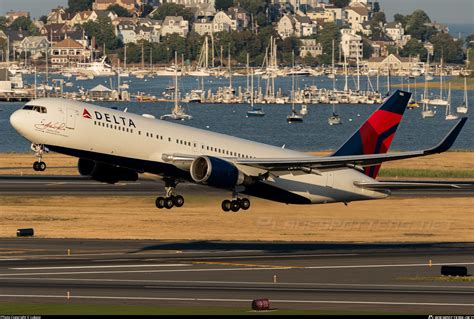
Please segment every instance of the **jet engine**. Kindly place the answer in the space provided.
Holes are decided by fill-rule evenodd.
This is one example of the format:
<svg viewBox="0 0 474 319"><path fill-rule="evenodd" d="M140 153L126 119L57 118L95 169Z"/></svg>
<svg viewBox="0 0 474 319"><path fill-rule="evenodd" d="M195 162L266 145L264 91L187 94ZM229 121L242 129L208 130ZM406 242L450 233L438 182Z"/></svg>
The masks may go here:
<svg viewBox="0 0 474 319"><path fill-rule="evenodd" d="M88 159L80 158L78 162L78 170L81 176L88 176L92 179L98 181L107 183L112 184L116 183L120 181L134 181L138 180L138 174L136 171L120 167L94 161Z"/></svg>
<svg viewBox="0 0 474 319"><path fill-rule="evenodd" d="M246 177L234 164L219 158L206 156L201 156L194 159L191 165L190 170L191 177L196 183L203 184L219 188L230 189L238 185L244 184Z"/></svg>

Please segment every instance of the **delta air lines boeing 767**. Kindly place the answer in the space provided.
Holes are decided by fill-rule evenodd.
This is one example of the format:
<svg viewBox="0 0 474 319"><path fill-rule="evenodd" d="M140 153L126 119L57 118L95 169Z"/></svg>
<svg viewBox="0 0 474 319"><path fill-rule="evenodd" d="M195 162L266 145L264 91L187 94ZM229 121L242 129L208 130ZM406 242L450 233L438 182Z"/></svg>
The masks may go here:
<svg viewBox="0 0 474 319"><path fill-rule="evenodd" d="M389 98L368 119L339 149L329 156L318 157L295 151L156 119L148 115L138 115L72 100L47 98L30 101L21 109L14 112L10 118L11 125L24 137L30 141L37 159L32 166L36 171L43 171L47 168L42 155L48 150L77 157L79 173L101 182L114 183L121 181L136 181L140 172L160 175L165 183L166 196L156 198L156 207L161 208L181 207L184 203L184 198L174 192L178 183L191 182L228 190L232 193L232 200L224 200L221 207L225 211L236 211L250 208L250 200L241 195L247 195L290 204L316 204L341 202L346 204L353 201L379 199L389 196L391 189L436 187L440 184L380 182L375 179L383 162L422 156L444 152L452 146L467 119L463 117L437 146L425 150L396 153L387 153L412 93L398 90Z"/></svg>

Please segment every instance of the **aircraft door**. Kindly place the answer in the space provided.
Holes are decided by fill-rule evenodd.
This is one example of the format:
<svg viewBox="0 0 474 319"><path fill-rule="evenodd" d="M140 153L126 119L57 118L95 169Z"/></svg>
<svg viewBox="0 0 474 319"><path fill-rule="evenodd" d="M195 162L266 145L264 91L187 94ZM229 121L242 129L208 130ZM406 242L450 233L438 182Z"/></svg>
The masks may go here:
<svg viewBox="0 0 474 319"><path fill-rule="evenodd" d="M71 109L67 109L66 112L66 128L70 129L74 129L75 127L76 111Z"/></svg>

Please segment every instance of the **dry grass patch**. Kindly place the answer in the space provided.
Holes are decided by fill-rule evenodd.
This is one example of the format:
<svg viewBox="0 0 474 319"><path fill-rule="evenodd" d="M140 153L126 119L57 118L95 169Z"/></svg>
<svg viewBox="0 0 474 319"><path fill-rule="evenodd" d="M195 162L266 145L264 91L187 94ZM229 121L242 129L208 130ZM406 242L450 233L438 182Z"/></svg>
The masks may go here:
<svg viewBox="0 0 474 319"><path fill-rule="evenodd" d="M51 197L27 197L8 196L0 198L0 237L13 237L19 227L33 227L38 237L73 238L196 240L245 240L320 241L391 242L437 242L474 241L474 226L472 222L474 211L474 198L389 199L376 201L354 202L347 207L342 204L335 204L304 206L286 205L257 199L253 199L251 208L248 212L232 213L223 213L220 209L220 198L214 197L207 198L188 196L184 207L170 210L159 210L154 207L154 198L145 196L90 197L57 196Z"/></svg>

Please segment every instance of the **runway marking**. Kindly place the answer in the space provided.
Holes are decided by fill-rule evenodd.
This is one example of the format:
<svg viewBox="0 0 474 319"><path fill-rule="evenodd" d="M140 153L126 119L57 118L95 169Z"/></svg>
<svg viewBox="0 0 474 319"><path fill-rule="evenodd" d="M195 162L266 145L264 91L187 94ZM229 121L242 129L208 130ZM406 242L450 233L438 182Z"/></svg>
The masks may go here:
<svg viewBox="0 0 474 319"><path fill-rule="evenodd" d="M22 267L10 268L8 269L15 270L42 270L42 269L46 270L63 269L93 269L98 268L96 269L107 268L131 268L138 267L136 268L149 267L176 267L193 266L190 264L142 264L136 265L113 265L91 266L73 266L51 267Z"/></svg>
<svg viewBox="0 0 474 319"><path fill-rule="evenodd" d="M420 285L398 284L362 284L340 283L321 283L317 282L313 283L305 282L282 282L274 283L269 281L267 282L224 281L200 281L178 280L165 280L133 279L106 279L84 278L46 278L42 277L34 278L29 277L28 280L66 281L103 282L111 282L150 283L163 283L170 284L168 283L205 284L225 284L248 285L266 285L274 287L283 286L323 286L346 287L378 287L382 288L386 287L405 288L433 288L456 289L474 289L474 286L432 285ZM12 277L8 278L3 278L0 280L26 280L23 278L17 278Z"/></svg>
<svg viewBox="0 0 474 319"><path fill-rule="evenodd" d="M270 265L253 264L237 263L215 262L205 261L204 261L202 262L191 262L194 264L207 264L214 265L233 266L250 267L271 268L275 268L282 269L280 268L288 269L299 268L303 268L301 267L290 266Z"/></svg>
<svg viewBox="0 0 474 319"><path fill-rule="evenodd" d="M299 303L322 304L358 304L381 305L400 305L423 306L452 306L473 307L474 304L464 303L445 303L423 302L409 302L377 301L358 301L336 300L312 300L272 299L272 303ZM212 302L243 302L247 303L253 301L250 299L240 299L208 298L176 297L146 297L124 296L95 296L71 295L70 299L96 299L111 300L138 300L142 301L145 300L168 301L189 301ZM1 294L0 297L9 298L57 298L66 299L65 295L23 295Z"/></svg>
<svg viewBox="0 0 474 319"><path fill-rule="evenodd" d="M401 267L428 267L429 263L424 263L420 264L404 264L382 265L354 265L332 266L310 266L295 268L275 266L275 267L234 268L208 268L176 269L154 270L141 270L119 271L106 271L74 272L37 273L0 274L0 277L11 276L21 276L44 275L59 275L66 274L70 275L75 274L108 274L131 273L156 273L179 272L208 272L231 271L251 271L274 270L310 269L334 269L341 268L339 269L356 268L378 268ZM474 265L474 262L454 262L450 263L432 263L432 266L449 265Z"/></svg>

